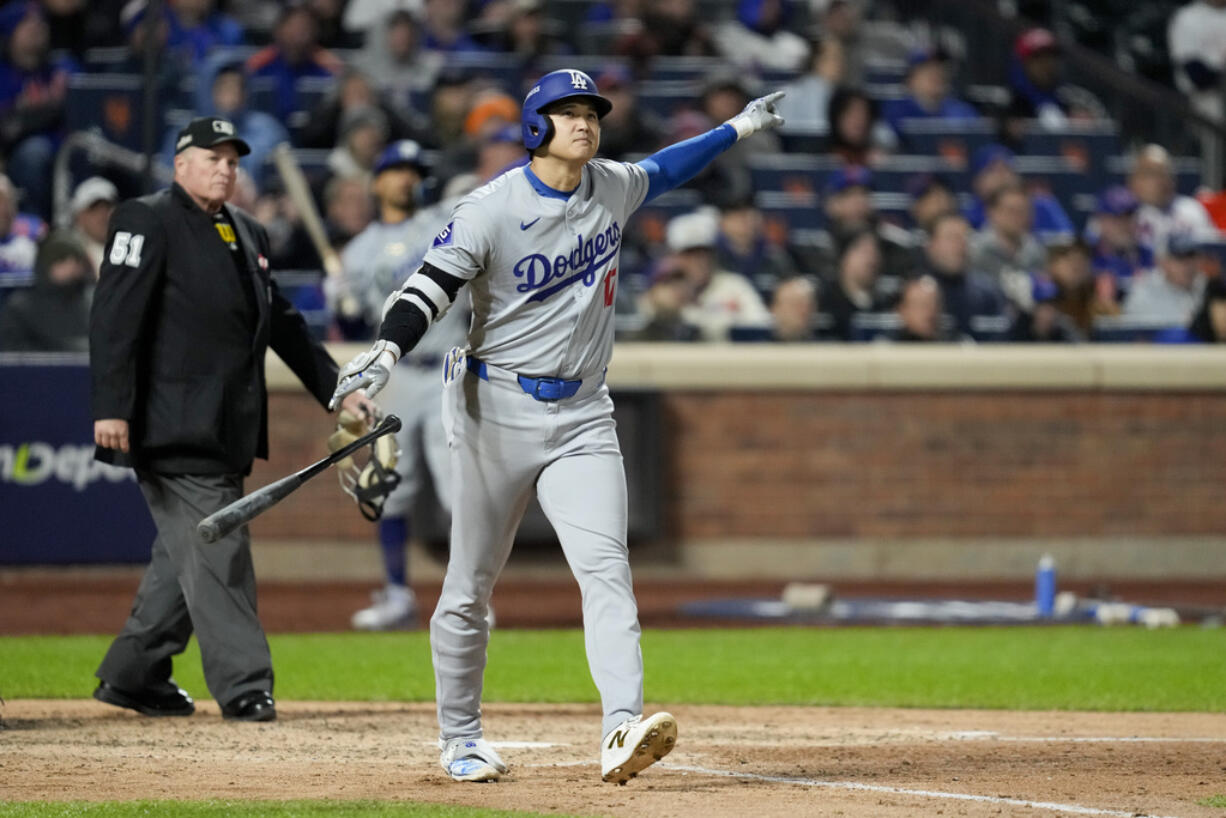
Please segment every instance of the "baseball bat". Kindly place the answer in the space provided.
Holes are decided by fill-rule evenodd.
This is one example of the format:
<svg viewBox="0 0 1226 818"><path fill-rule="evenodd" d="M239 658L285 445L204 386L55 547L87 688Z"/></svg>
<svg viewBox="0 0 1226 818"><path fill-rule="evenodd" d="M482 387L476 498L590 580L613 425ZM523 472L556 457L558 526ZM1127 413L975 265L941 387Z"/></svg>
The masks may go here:
<svg viewBox="0 0 1226 818"><path fill-rule="evenodd" d="M272 154L275 165L285 185L287 194L301 215L304 226L314 246L321 258L326 274L330 277L339 276L343 269L339 256L328 241L322 218L317 208L307 180L288 143L283 142L276 146Z"/></svg>
<svg viewBox="0 0 1226 818"><path fill-rule="evenodd" d="M197 533L205 543L212 543L229 534L237 527L250 521L285 498L306 482L327 468L384 435L398 431L401 427L401 420L396 415L387 415L377 428L306 468L253 491L201 520L197 526Z"/></svg>

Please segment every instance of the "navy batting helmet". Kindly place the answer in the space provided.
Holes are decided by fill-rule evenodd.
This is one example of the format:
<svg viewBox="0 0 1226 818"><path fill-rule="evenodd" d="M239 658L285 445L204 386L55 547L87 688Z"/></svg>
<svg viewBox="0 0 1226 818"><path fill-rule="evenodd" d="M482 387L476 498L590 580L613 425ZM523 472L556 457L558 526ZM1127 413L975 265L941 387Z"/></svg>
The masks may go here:
<svg viewBox="0 0 1226 818"><path fill-rule="evenodd" d="M372 169L373 175L377 176L386 169L397 166L412 166L423 176L428 175L429 169L423 150L416 141L409 139L402 139L389 144L376 159Z"/></svg>
<svg viewBox="0 0 1226 818"><path fill-rule="evenodd" d="M524 146L530 151L546 143L552 136L551 123L542 110L552 104L569 98L583 98L593 104L599 117L603 118L612 109L612 102L599 95L595 81L585 72L572 69L563 69L546 74L526 95L522 110L522 129Z"/></svg>

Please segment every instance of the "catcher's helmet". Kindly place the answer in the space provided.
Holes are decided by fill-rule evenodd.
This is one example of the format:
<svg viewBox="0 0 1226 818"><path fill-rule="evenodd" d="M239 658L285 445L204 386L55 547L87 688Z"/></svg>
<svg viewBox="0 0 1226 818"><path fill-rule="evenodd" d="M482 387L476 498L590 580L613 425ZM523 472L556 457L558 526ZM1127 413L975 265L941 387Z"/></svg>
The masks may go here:
<svg viewBox="0 0 1226 818"><path fill-rule="evenodd" d="M599 94L595 81L585 72L572 69L564 69L551 72L540 79L536 85L526 95L522 110L522 130L524 146L531 151L548 142L552 135L551 121L542 111L551 104L570 98L584 98L595 106L598 117L603 118L612 108L612 103Z"/></svg>

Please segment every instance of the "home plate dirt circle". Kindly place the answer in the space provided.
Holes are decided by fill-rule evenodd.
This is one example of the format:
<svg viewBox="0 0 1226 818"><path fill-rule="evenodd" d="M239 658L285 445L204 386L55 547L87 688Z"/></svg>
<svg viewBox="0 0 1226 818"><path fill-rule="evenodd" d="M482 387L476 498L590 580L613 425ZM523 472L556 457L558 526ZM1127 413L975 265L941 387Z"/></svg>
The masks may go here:
<svg viewBox="0 0 1226 818"><path fill-rule="evenodd" d="M965 815L1221 816L1223 811L1196 802L1226 792L1226 714L1147 714L706 706L662 703L647 710L667 709L678 718L677 749L624 787L600 783L598 707L590 705L492 705L485 708L486 738L492 741L513 771L496 785L456 784L439 769L433 704L278 702L279 720L268 725L222 722L215 704L203 703L193 718L149 719L88 700L17 700L0 707L0 796L4 801L179 799L275 800L300 799L417 801L589 815L729 816L772 815L912 816Z"/></svg>

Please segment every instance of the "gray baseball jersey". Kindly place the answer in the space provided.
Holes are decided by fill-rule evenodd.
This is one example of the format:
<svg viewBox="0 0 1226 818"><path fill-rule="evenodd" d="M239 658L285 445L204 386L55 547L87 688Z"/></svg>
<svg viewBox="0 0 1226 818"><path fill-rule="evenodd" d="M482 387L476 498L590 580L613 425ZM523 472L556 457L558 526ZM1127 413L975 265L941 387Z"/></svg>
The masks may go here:
<svg viewBox="0 0 1226 818"><path fill-rule="evenodd" d="M442 432L441 407L442 378L440 374L442 357L453 347L464 343L468 327L468 314L462 302L438 319L432 331L398 364L396 381L378 397L380 405L403 421L396 438L401 449L400 466L401 481L383 504L384 517L407 516L423 489L427 472L433 482L435 493L444 508L450 510L450 476L446 442ZM446 222L452 201L420 210L407 220L395 223L373 222L346 245L341 255L344 275L338 292L333 293L334 301L346 293L358 300L369 323L379 325L387 295L400 287L420 266L434 236Z"/></svg>
<svg viewBox="0 0 1226 818"><path fill-rule="evenodd" d="M389 224L378 221L372 222L346 245L341 254L343 277L337 290L329 293L330 306L335 310L337 303L344 294L357 300L368 323L378 327L388 294L400 288L409 276L419 268L433 238L446 223L450 209L455 203L451 201L422 209L404 221ZM467 331L467 316L464 309L453 309L439 320L433 330L415 349L415 357L440 357L455 345L462 343Z"/></svg>
<svg viewBox="0 0 1226 818"><path fill-rule="evenodd" d="M449 564L431 626L440 734L444 740L482 736L480 705L488 632L485 616L495 580L507 558L522 515L534 494L551 522L581 588L589 666L603 703L602 735L642 710L642 663L626 541L626 486L609 393L603 377L612 352L618 257L626 218L645 200L649 181L645 170L633 165L594 159L584 167L579 187L568 196L548 188L524 167L509 172L463 198L425 256L426 264L467 282L474 316L468 338L469 357L485 364L451 379L443 397L443 421L450 447L454 506ZM445 291L426 274L417 274L399 295L428 315L445 305ZM568 399L545 400L526 393L519 376L554 377L583 382Z"/></svg>
<svg viewBox="0 0 1226 818"><path fill-rule="evenodd" d="M468 281L474 319L469 337L470 356L522 375L585 379L603 372L611 358L613 341L613 310L621 236L628 217L643 202L648 190L648 174L636 165L596 159L586 164L578 190L564 200L542 185L522 167L512 170L463 198L453 211L451 221L435 239L424 261L445 272Z"/></svg>

